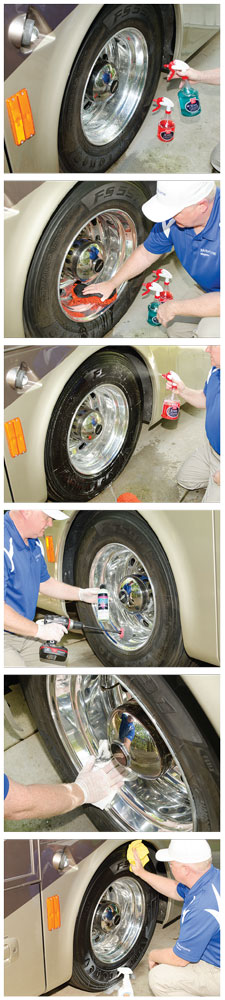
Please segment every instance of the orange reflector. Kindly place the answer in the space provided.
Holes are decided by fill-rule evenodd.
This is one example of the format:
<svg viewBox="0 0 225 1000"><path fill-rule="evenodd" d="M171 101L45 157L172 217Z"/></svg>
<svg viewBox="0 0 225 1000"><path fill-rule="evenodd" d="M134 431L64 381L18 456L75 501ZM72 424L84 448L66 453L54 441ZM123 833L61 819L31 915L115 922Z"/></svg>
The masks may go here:
<svg viewBox="0 0 225 1000"><path fill-rule="evenodd" d="M55 553L53 540L52 536L46 535L45 537L46 547L47 557L49 562L55 562Z"/></svg>
<svg viewBox="0 0 225 1000"><path fill-rule="evenodd" d="M31 108L27 90L23 89L10 97L6 101L9 118L14 140L16 145L19 146L25 141L34 135L35 131Z"/></svg>
<svg viewBox="0 0 225 1000"><path fill-rule="evenodd" d="M19 418L14 419L5 423L5 429L9 450L11 457L13 458L25 453L27 451L21 422Z"/></svg>
<svg viewBox="0 0 225 1000"><path fill-rule="evenodd" d="M60 905L59 896L55 895L47 898L47 915L48 927L49 931L57 929L61 926Z"/></svg>

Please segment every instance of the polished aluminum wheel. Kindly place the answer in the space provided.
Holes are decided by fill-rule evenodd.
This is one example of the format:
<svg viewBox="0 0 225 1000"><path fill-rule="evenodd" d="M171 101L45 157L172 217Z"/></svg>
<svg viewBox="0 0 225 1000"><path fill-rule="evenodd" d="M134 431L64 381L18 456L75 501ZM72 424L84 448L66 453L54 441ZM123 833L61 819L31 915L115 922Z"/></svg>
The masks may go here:
<svg viewBox="0 0 225 1000"><path fill-rule="evenodd" d="M112 882L100 897L94 912L91 925L90 938L92 950L97 961L104 965L121 963L135 945L143 926L145 918L145 898L141 885L129 876L125 876Z"/></svg>
<svg viewBox="0 0 225 1000"><path fill-rule="evenodd" d="M58 279L58 299L62 310L73 322L89 321L110 307L99 299L97 303L91 300L85 303L85 299L78 303L74 297L74 286L77 281L82 282L82 287L88 287L89 283L111 280L137 246L137 233L135 224L129 215L118 208L105 211L88 220L82 229L75 234L68 247L60 268ZM121 294L124 284L117 291L117 295Z"/></svg>
<svg viewBox="0 0 225 1000"><path fill-rule="evenodd" d="M83 399L73 414L67 437L67 451L70 463L79 475L91 476L95 477L106 469L119 453L125 440L129 422L129 407L125 396L122 390L109 384L105 384L87 394Z"/></svg>
<svg viewBox="0 0 225 1000"><path fill-rule="evenodd" d="M163 733L163 728L157 727L150 708L143 706L140 698L133 696L131 686L125 685L115 676L83 676L57 675L47 678L47 692L50 709L54 724L69 758L78 772L93 753L97 757L104 749L103 760L112 757L118 767L118 742L123 749L124 741L121 733L122 715L131 715L135 731L129 752L123 786L106 809L107 813L122 830L135 830L141 834L150 831L161 830L165 832L196 830L196 815L191 791L179 762Z"/></svg>
<svg viewBox="0 0 225 1000"><path fill-rule="evenodd" d="M92 564L90 571L89 586L99 587L103 585L109 592L110 630L114 628L119 632L123 631L123 637L116 634L110 635L110 639L115 645L119 644L120 649L139 650L148 642L153 632L155 623L156 607L154 588L149 574L144 565L139 559L135 552L126 546L115 542L107 544L99 550ZM100 625L107 635L107 622ZM98 615L94 605L93 612Z"/></svg>
<svg viewBox="0 0 225 1000"><path fill-rule="evenodd" d="M137 29L128 27L113 35L100 51L92 67L84 90L81 107L81 123L84 134L90 144L100 146L113 142L125 130L132 118L142 97L148 73L148 49L143 33Z"/></svg>

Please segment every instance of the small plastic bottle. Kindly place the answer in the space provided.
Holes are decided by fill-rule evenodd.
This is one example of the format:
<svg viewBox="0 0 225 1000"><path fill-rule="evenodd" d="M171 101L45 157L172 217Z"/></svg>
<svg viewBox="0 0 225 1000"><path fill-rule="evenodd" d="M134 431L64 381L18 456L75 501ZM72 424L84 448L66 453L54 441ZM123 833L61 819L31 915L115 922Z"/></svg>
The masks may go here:
<svg viewBox="0 0 225 1000"><path fill-rule="evenodd" d="M195 117L199 115L201 111L201 107L200 103L198 90L191 86L189 82L185 80L183 86L178 92L178 96L181 112L182 115L186 117Z"/></svg>
<svg viewBox="0 0 225 1000"><path fill-rule="evenodd" d="M175 131L175 124L169 116L171 112L167 111L166 110L167 118L161 120L158 125L158 130L157 134L160 141L165 142L169 142L173 140Z"/></svg>
<svg viewBox="0 0 225 1000"><path fill-rule="evenodd" d="M127 967L119 967L118 971L123 975L123 981L121 986L119 987L118 992L118 996L125 997L129 997L134 995L130 977L131 977L132 973L131 969Z"/></svg>
<svg viewBox="0 0 225 1000"><path fill-rule="evenodd" d="M152 303L148 307L148 318L147 322L151 325L156 326L160 326L161 324L157 318L157 314L161 299L161 294L163 291L162 287L159 283L155 282L150 282L149 289L151 285L153 291L155 291L155 297Z"/></svg>

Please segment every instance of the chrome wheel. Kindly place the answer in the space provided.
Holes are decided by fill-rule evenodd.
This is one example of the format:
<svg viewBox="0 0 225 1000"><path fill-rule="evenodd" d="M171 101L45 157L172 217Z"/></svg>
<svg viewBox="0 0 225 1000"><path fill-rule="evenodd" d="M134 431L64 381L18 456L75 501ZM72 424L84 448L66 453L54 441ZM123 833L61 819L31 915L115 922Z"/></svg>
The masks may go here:
<svg viewBox="0 0 225 1000"><path fill-rule="evenodd" d="M124 785L106 810L122 830L134 830L143 834L150 830L172 831L176 830L187 831L196 829L196 814L190 787L187 783L179 761L151 714L151 708L147 709L117 677L56 675L47 677L47 695L52 718L66 752L78 771L88 761L90 753L97 756L104 750L105 759L111 755L117 764L120 759L118 750L123 750L123 740L121 734L121 713L131 714L136 733L129 749L129 759L121 761L126 767Z"/></svg>
<svg viewBox="0 0 225 1000"><path fill-rule="evenodd" d="M81 322L91 320L111 306L100 302L84 301L77 303L74 297L74 286L77 281L82 282L84 287L90 283L111 280L116 273L137 246L137 232L134 222L128 214L118 209L110 209L89 220L82 229L75 234L67 250L61 265L58 277L58 300L62 310L71 320ZM117 291L118 296L125 286L123 284Z"/></svg>
<svg viewBox="0 0 225 1000"><path fill-rule="evenodd" d="M95 476L106 468L116 457L120 451L126 436L129 420L129 405L122 390L113 386L105 384L85 396L75 411L70 424L67 440L67 451L70 463L80 475Z"/></svg>
<svg viewBox="0 0 225 1000"><path fill-rule="evenodd" d="M111 963L118 964L126 957L137 941L145 920L145 899L141 885L129 876L124 876L111 883L100 897L94 912L91 925L90 937L91 947L97 961L104 965Z"/></svg>
<svg viewBox="0 0 225 1000"><path fill-rule="evenodd" d="M154 630L156 610L154 587L149 574L134 551L124 545L117 543L109 543L99 550L91 566L90 573L89 586L100 587L103 583L109 594L110 627L123 633L123 638L115 635L108 636L115 645L119 644L120 649L139 650L148 642ZM107 633L107 623L101 623L102 630ZM97 615L93 605L93 613Z"/></svg>
<svg viewBox="0 0 225 1000"><path fill-rule="evenodd" d="M142 97L148 73L148 49L143 33L137 29L128 27L113 35L99 52L97 58L92 66L84 91L81 104L81 123L84 134L89 143L98 146L105 145L115 140L124 130L128 125L134 114Z"/></svg>

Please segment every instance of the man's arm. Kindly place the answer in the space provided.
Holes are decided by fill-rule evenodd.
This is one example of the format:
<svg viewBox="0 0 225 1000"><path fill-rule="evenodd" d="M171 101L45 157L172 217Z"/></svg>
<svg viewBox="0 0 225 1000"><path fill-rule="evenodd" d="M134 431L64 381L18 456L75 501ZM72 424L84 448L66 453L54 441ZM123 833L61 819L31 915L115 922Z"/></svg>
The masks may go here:
<svg viewBox="0 0 225 1000"><path fill-rule="evenodd" d="M161 303L158 309L157 316L161 324L165 326L177 317L193 316L198 318L220 316L220 292L208 292L194 299L178 300L169 300L164 303Z"/></svg>
<svg viewBox="0 0 225 1000"><path fill-rule="evenodd" d="M98 292L102 294L103 298L108 298L114 289L119 287L120 285L136 276L152 266L159 258L163 254L155 254L148 251L142 243L128 258L113 277L109 281L94 283L85 287L83 295Z"/></svg>
<svg viewBox="0 0 225 1000"><path fill-rule="evenodd" d="M73 601L82 601L95 604L97 601L98 588L89 588L85 589L74 586L71 586L61 581L56 580L50 576L47 581L40 582L40 593L60 600Z"/></svg>
<svg viewBox="0 0 225 1000"><path fill-rule="evenodd" d="M175 954L172 948L167 948L163 949L152 949L149 954L149 964L151 968L156 964L165 964L175 966L185 966L189 964L189 962L181 958Z"/></svg>
<svg viewBox="0 0 225 1000"><path fill-rule="evenodd" d="M4 606L4 628L5 630L16 634L21 636L34 638L37 636L38 628L37 624L21 615L10 606L5 603Z"/></svg>
<svg viewBox="0 0 225 1000"><path fill-rule="evenodd" d="M156 875L153 873L146 870L141 863L136 850L134 850L135 863L132 866L132 872L140 878L148 883L154 889L158 892L161 893L169 898L175 899L180 901L181 899L177 891L177 882L173 878L169 878L162 876Z"/></svg>
<svg viewBox="0 0 225 1000"><path fill-rule="evenodd" d="M203 390L196 390L186 386L180 379L177 379L177 384L178 388L177 391L179 395L185 401L197 408L206 409L206 397Z"/></svg>
<svg viewBox="0 0 225 1000"><path fill-rule="evenodd" d="M9 779L9 789L8 794L5 800L5 819L9 820L18 821L28 818L49 818L55 815L60 815L70 811L82 805L84 801L84 795L82 789L74 783L68 784L50 785L40 784L24 785Z"/></svg>

